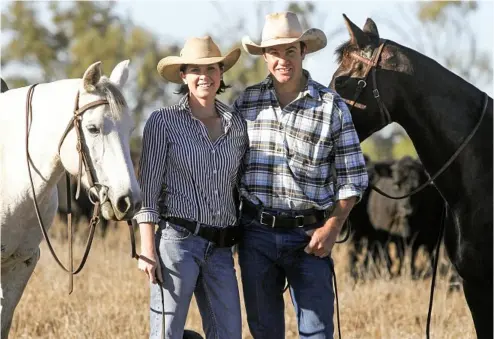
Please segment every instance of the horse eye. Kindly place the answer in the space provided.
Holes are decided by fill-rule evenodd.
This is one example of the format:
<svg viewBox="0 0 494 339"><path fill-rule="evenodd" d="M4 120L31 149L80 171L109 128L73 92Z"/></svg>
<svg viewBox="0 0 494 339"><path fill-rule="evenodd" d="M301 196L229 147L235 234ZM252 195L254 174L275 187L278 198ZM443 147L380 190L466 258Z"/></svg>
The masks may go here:
<svg viewBox="0 0 494 339"><path fill-rule="evenodd" d="M95 134L99 134L100 131L99 128L94 125L89 125L85 128L87 128L88 132L95 135Z"/></svg>

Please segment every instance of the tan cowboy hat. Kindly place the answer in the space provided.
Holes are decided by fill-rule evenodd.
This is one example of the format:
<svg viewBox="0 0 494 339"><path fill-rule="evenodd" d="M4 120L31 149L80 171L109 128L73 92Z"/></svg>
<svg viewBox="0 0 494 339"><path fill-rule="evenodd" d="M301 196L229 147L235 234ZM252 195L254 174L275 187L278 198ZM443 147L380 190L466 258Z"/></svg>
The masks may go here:
<svg viewBox="0 0 494 339"><path fill-rule="evenodd" d="M186 41L184 46L180 53L180 56L169 56L160 60L157 66L158 73L165 79L175 83L182 84L183 80L180 76L180 66L186 64L205 65L218 63L222 63L224 67L222 71L226 72L236 63L240 56L241 52L239 48L234 49L223 57L219 49L210 36L206 36L201 38L191 38Z"/></svg>
<svg viewBox="0 0 494 339"><path fill-rule="evenodd" d="M313 28L303 31L300 23L296 14L292 12L281 12L277 13L273 13L266 16L266 20L262 32L261 44L259 45L255 43L246 35L242 40L242 45L247 52L254 55L262 55L262 49L265 48L277 45L294 43L298 41L303 41L307 47L307 53L312 53L325 47L327 43L327 39L325 33L318 29Z"/></svg>

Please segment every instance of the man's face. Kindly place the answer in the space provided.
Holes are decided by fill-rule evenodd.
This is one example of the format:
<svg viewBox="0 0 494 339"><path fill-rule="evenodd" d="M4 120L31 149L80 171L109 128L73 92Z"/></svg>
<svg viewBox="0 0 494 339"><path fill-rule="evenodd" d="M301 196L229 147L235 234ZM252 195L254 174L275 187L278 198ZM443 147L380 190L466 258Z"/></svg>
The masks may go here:
<svg viewBox="0 0 494 339"><path fill-rule="evenodd" d="M302 61L305 56L305 47L302 52L300 42L296 42L289 44L279 45L271 47L267 47L263 55L269 71L279 83L284 84L288 83L293 79L298 79L302 73Z"/></svg>

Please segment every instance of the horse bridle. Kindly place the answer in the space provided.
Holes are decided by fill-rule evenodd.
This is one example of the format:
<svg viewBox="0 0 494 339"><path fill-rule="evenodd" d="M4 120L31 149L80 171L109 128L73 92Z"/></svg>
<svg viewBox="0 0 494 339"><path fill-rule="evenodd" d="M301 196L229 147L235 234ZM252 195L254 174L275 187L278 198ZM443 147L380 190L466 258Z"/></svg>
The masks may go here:
<svg viewBox="0 0 494 339"><path fill-rule="evenodd" d="M76 199L79 197L83 164L90 188L88 194L94 206L92 216L89 222L90 230L82 259L77 269L73 270L72 232L71 201L70 175L65 169L66 185L67 217L69 244L69 268L65 267L60 261L53 248L41 217L37 200L31 171L31 167L29 151L29 139L30 123L32 120L32 99L36 83L28 89L26 101L26 135L25 133L27 167L29 175L35 210L39 225L44 238L53 257L59 266L65 271L69 273L69 295L73 289L73 275L77 274L81 271L85 264L90 250L96 226L99 222L101 206L105 201L101 201L90 196L92 193L99 197L108 195L98 194L99 190L108 190L108 188L97 183L93 174L89 163L87 151L84 147L84 143L81 123L82 115L88 110L103 105L109 105L107 99L102 99L91 102L79 108L79 90L76 94L73 116L63 134L58 147L58 155L65 139L71 129L75 130L77 137L77 143L76 148L79 155L79 164L77 178L77 186Z"/></svg>
<svg viewBox="0 0 494 339"><path fill-rule="evenodd" d="M372 71L373 95L377 102L379 107L382 119L386 125L392 122L390 114L383 101L378 90L376 76L377 68L386 40L381 40L381 43L370 60L354 52L349 53L351 57L367 65L363 79L358 81L355 95L353 100L343 99L346 103L350 105L350 113L354 107L365 110L366 106L356 102L367 85L367 79L370 71ZM409 193L402 196L392 196L384 192L374 185L368 185L374 190L385 197L396 200L407 198L421 191L431 184L435 187L434 181L445 171L464 149L476 133L482 122L487 110L488 100L488 96L484 91L482 111L479 119L470 133L462 142L458 148L439 170L432 176L425 172L430 177L427 181ZM437 270L439 249L441 243L441 239L444 232L446 220L448 215L449 205L442 193L436 188L444 201L444 208L437 242L435 248L436 254L434 258L433 269L433 275L431 283L431 288L426 328L426 339L430 338L430 327L431 321L434 290Z"/></svg>
<svg viewBox="0 0 494 339"><path fill-rule="evenodd" d="M357 102L358 99L363 91L367 85L367 80L370 72L372 72L373 95L377 102L380 110L382 119L385 125L386 125L392 122L390 114L384 103L381 98L379 91L377 87L377 78L376 80L377 67L384 47L386 43L386 40L382 40L382 42L378 48L374 50L373 55L371 59L366 58L362 56L356 52L351 52L350 55L353 58L367 65L364 73L363 78L358 81L356 91L353 100L343 99L346 103L350 105L350 111L355 107L365 110L366 106Z"/></svg>
<svg viewBox="0 0 494 339"><path fill-rule="evenodd" d="M373 95L377 102L380 110L382 119L386 125L392 122L392 120L389 112L381 98L377 85L377 69L383 49L387 41L382 39L380 46L375 50L371 59L366 58L360 55L356 52L351 52L349 56L367 65L363 78L358 81L356 91L353 100L343 99L346 103L350 105L350 113L354 107L362 109L366 109L366 106L357 102L358 99L367 85L367 79L371 71L372 73ZM426 182L407 194L402 196L392 196L384 192L371 184L371 188L380 194L391 199L399 200L409 197L419 192L431 184L434 184L434 180L445 171L462 151L473 137L479 128L487 109L488 99L488 95L484 92L484 100L483 107L480 118L469 135L465 139L454 153L448 160L433 176L429 176L429 178Z"/></svg>

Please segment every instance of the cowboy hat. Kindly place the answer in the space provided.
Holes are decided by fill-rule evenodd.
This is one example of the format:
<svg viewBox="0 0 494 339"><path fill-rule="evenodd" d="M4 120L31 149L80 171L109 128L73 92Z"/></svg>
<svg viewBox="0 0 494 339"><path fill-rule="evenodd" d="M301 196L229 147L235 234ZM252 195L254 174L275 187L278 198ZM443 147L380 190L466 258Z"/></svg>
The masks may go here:
<svg viewBox="0 0 494 339"><path fill-rule="evenodd" d="M223 71L225 72L231 68L236 63L240 56L241 52L239 48L234 49L223 57L219 49L210 36L206 36L201 38L191 38L186 41L184 46L180 53L180 56L169 56L160 60L157 66L158 73L165 79L175 83L182 84L183 81L180 75L180 67L185 64L204 65L219 63L223 63Z"/></svg>
<svg viewBox="0 0 494 339"><path fill-rule="evenodd" d="M270 14L266 16L266 20L262 32L262 36L260 45L255 43L246 35L242 40L242 45L247 52L253 55L259 55L263 54L263 48L284 44L289 44L299 41L304 42L307 48L306 53L312 53L325 47L327 43L327 39L323 31L313 28L303 31L300 23L296 14L292 12L280 12Z"/></svg>

